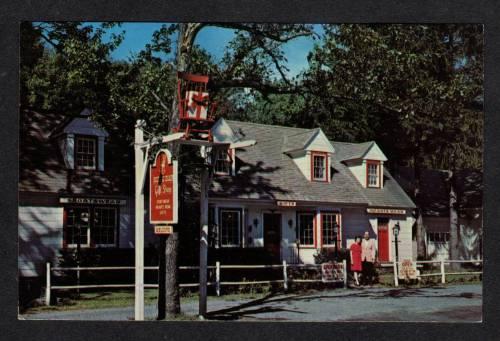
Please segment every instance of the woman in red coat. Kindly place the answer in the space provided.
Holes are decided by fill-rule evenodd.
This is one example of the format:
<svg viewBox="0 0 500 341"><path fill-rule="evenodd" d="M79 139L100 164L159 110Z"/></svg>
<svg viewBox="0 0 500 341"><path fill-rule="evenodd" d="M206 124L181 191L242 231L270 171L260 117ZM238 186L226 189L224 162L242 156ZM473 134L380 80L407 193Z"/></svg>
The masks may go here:
<svg viewBox="0 0 500 341"><path fill-rule="evenodd" d="M361 240L361 236L356 236L354 242L350 247L350 252L351 270L354 274L354 278L356 282L356 285L359 286L359 272L360 274L362 270L361 253L362 255Z"/></svg>

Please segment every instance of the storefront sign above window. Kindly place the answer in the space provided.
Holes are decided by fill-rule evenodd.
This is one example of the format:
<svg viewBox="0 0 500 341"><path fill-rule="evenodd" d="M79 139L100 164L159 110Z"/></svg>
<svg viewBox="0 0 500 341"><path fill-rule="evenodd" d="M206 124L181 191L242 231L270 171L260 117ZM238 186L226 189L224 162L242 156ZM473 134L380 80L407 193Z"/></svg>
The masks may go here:
<svg viewBox="0 0 500 341"><path fill-rule="evenodd" d="M277 201L277 206L284 207L296 207L296 202L294 201Z"/></svg>
<svg viewBox="0 0 500 341"><path fill-rule="evenodd" d="M100 198L78 197L61 197L59 200L60 203L65 204L77 204L100 205L125 205L127 200L121 199Z"/></svg>
<svg viewBox="0 0 500 341"><path fill-rule="evenodd" d="M178 219L177 211L178 207L177 178L177 161L173 161L170 152L166 149L162 149L157 154L152 165L150 167L150 222L153 224L173 224L177 223Z"/></svg>
<svg viewBox="0 0 500 341"><path fill-rule="evenodd" d="M399 215L406 215L406 210L404 209L397 209L377 208L367 208L367 213L372 214L380 214Z"/></svg>

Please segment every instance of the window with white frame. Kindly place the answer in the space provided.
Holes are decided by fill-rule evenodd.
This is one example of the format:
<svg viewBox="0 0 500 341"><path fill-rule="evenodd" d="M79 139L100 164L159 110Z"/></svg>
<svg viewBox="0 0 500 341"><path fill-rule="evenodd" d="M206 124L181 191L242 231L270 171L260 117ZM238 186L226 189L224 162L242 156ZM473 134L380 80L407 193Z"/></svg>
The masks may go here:
<svg viewBox="0 0 500 341"><path fill-rule="evenodd" d="M232 165L232 161L230 156L230 152L226 149L219 149L216 154L215 172L218 174L224 174L229 175L231 172Z"/></svg>
<svg viewBox="0 0 500 341"><path fill-rule="evenodd" d="M326 159L326 155L318 154L314 154L313 152L312 156L313 160L312 165L313 163L313 180L320 181L326 181L327 179Z"/></svg>
<svg viewBox="0 0 500 341"><path fill-rule="evenodd" d="M370 187L380 187L380 163L378 162L367 162L367 186Z"/></svg>
<svg viewBox="0 0 500 341"><path fill-rule="evenodd" d="M322 231L322 245L335 245L335 242L337 242L337 247L339 247L340 232L339 217L338 213L321 213L322 228L321 233ZM337 231L334 229L337 228ZM334 225L337 224L337 226Z"/></svg>
<svg viewBox="0 0 500 341"><path fill-rule="evenodd" d="M96 145L96 138L92 137L77 136L76 140L75 155L76 167L78 168L90 170L96 169L97 150Z"/></svg>
<svg viewBox="0 0 500 341"><path fill-rule="evenodd" d="M116 246L118 227L118 209L115 207L89 206L76 206L74 207L64 207L65 217L65 225L64 242L67 247L77 247L79 243L81 247L100 246Z"/></svg>
<svg viewBox="0 0 500 341"><path fill-rule="evenodd" d="M116 208L110 207L96 207L93 212L94 214L94 224L91 229L92 239L94 244L102 246L107 245L115 245L115 236L117 224L117 212Z"/></svg>
<svg viewBox="0 0 500 341"><path fill-rule="evenodd" d="M87 207L70 207L65 210L66 217L66 221L65 230L66 228L65 239L66 245L71 247L82 246L90 246L90 209Z"/></svg>
<svg viewBox="0 0 500 341"><path fill-rule="evenodd" d="M241 210L239 209L221 208L219 211L219 228L220 238L219 236L220 245L224 247L236 247L240 246L241 236L240 238L241 228Z"/></svg>
<svg viewBox="0 0 500 341"><path fill-rule="evenodd" d="M314 246L314 219L315 213L298 213L298 225L299 237L300 245L307 246Z"/></svg>

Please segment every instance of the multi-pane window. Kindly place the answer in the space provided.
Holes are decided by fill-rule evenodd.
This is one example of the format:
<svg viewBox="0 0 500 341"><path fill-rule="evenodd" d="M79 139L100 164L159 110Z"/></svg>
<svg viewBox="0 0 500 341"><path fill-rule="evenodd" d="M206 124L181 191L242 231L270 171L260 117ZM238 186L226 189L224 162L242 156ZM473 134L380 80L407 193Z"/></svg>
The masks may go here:
<svg viewBox="0 0 500 341"><path fill-rule="evenodd" d="M221 246L240 246L241 216L241 211L237 209L220 209L220 217L219 221L220 229L220 242Z"/></svg>
<svg viewBox="0 0 500 341"><path fill-rule="evenodd" d="M301 245L314 245L314 213L298 213L298 220L299 240Z"/></svg>
<svg viewBox="0 0 500 341"><path fill-rule="evenodd" d="M232 162L231 161L230 155L227 150L220 149L217 153L216 160L215 168L215 172L221 174L225 174L229 175L231 171Z"/></svg>
<svg viewBox="0 0 500 341"><path fill-rule="evenodd" d="M380 164L377 162L371 162L367 164L367 183L368 187L379 187L380 169Z"/></svg>
<svg viewBox="0 0 500 341"><path fill-rule="evenodd" d="M66 244L70 246L77 246L78 244L81 246L89 246L90 242L90 209L86 207L74 207L66 209Z"/></svg>
<svg viewBox="0 0 500 341"><path fill-rule="evenodd" d="M116 207L97 207L91 206L83 207L78 206L76 207L64 207L66 217L65 224L65 244L70 247L83 246L87 247L92 246L105 246L116 245L116 237L118 225L118 211Z"/></svg>
<svg viewBox="0 0 500 341"><path fill-rule="evenodd" d="M337 246L339 246L340 231L340 227L339 223L338 214L332 213L321 213L322 227L322 245L334 245L337 240Z"/></svg>
<svg viewBox="0 0 500 341"><path fill-rule="evenodd" d="M449 241L450 239L450 233L448 232L429 232L427 233L428 241L436 243L445 243Z"/></svg>
<svg viewBox="0 0 500 341"><path fill-rule="evenodd" d="M94 208L94 225L91 230L93 243L97 245L115 245L115 240L116 224L117 216L116 218L117 213L115 208L99 207Z"/></svg>
<svg viewBox="0 0 500 341"><path fill-rule="evenodd" d="M313 159L313 180L318 180L325 181L326 179L326 156L324 155L318 155L314 154L312 155Z"/></svg>
<svg viewBox="0 0 500 341"><path fill-rule="evenodd" d="M75 150L76 162L77 167L84 169L96 169L96 139L91 137L83 137L79 136L76 140L76 146Z"/></svg>
<svg viewBox="0 0 500 341"><path fill-rule="evenodd" d="M219 244L219 240L218 225L216 224L215 217L216 208L213 206L209 206L208 215L208 223L209 231L208 240L209 246L213 247L217 247Z"/></svg>

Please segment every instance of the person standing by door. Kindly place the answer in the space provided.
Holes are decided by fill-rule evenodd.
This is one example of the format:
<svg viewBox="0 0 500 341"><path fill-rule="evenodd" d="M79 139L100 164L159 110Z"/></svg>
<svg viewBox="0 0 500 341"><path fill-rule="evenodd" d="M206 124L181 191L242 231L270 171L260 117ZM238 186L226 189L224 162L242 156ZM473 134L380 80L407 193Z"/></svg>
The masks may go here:
<svg viewBox="0 0 500 341"><path fill-rule="evenodd" d="M356 285L356 286L360 286L359 279L359 274L360 274L362 270L361 255L362 251L361 246L361 240L362 240L361 236L356 236L354 242L350 247L350 257L351 271L353 272Z"/></svg>
<svg viewBox="0 0 500 341"><path fill-rule="evenodd" d="M361 253L362 265L362 285L373 285L374 270L374 266L376 254L376 249L374 240L370 238L369 232L367 230L364 234L364 238L361 244L362 254Z"/></svg>

